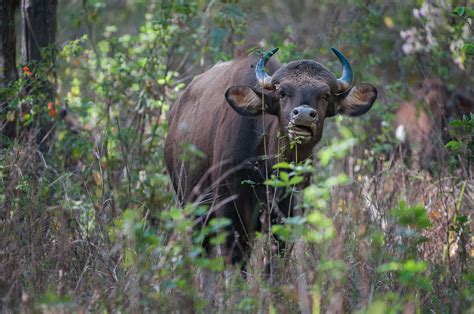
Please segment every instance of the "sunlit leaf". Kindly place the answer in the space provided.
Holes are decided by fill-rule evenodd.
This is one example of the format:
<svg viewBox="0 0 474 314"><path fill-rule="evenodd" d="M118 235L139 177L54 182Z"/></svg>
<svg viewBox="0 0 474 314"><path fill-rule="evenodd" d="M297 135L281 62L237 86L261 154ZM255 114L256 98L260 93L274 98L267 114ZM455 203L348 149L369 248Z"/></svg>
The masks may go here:
<svg viewBox="0 0 474 314"><path fill-rule="evenodd" d="M285 162L280 162L276 164L271 168L275 169L279 169L281 168L285 169L289 169L291 165L289 164L291 163Z"/></svg>

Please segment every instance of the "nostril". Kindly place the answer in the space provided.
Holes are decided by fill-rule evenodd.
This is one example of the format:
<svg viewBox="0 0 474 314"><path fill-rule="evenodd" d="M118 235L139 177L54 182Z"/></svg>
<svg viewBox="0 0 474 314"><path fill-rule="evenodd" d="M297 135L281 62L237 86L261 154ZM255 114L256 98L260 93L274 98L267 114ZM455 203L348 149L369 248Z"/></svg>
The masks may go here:
<svg viewBox="0 0 474 314"><path fill-rule="evenodd" d="M311 118L313 118L314 119L317 115L316 111L312 110L309 114Z"/></svg>
<svg viewBox="0 0 474 314"><path fill-rule="evenodd" d="M292 113L294 114L292 115L296 115L295 116L299 114L299 110L298 109L294 109Z"/></svg>

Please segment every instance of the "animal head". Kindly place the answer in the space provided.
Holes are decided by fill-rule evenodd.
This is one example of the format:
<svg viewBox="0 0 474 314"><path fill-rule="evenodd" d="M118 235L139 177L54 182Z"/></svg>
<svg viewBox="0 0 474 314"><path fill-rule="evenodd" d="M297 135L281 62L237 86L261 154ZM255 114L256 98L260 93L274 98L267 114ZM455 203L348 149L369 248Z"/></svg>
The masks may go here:
<svg viewBox="0 0 474 314"><path fill-rule="evenodd" d="M315 61L307 60L293 61L282 67L271 76L266 73L264 68L267 62L278 49L276 48L264 54L255 67L257 86L233 86L228 89L225 96L227 101L236 112L245 116L258 116L264 112L278 116L281 129L291 141L297 139L301 145L315 145L321 138L325 118L340 114L352 116L358 116L367 112L371 107L377 96L377 90L373 85L363 84L352 86L353 72L350 64L343 54L336 49L332 49L341 62L343 69L342 77L338 78L328 69L323 65Z"/></svg>

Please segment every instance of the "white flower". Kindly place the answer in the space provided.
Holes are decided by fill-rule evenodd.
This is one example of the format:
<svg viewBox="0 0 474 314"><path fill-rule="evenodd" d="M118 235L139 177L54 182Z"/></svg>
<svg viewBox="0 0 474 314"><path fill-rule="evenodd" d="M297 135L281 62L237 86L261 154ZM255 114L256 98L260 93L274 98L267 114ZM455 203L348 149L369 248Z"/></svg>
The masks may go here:
<svg viewBox="0 0 474 314"><path fill-rule="evenodd" d="M402 49L405 54L408 55L414 52L414 48L411 44L407 43L406 43L402 45Z"/></svg>
<svg viewBox="0 0 474 314"><path fill-rule="evenodd" d="M396 129L395 134L396 138L401 142L405 142L406 138L406 132L404 126L405 125L399 125Z"/></svg>
<svg viewBox="0 0 474 314"><path fill-rule="evenodd" d="M140 172L139 170L139 181L143 183L144 182L145 182L147 178L147 174L145 170L141 170Z"/></svg>

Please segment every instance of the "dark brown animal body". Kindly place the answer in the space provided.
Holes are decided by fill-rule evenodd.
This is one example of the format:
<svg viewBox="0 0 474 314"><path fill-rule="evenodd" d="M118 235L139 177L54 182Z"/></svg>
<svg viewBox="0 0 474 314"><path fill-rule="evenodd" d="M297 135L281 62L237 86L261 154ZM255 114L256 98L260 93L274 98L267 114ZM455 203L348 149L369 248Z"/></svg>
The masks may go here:
<svg viewBox="0 0 474 314"><path fill-rule="evenodd" d="M351 88L352 74L349 63L342 55L338 55L344 67L343 77L338 79L324 66L312 60L294 61L283 67L270 59L268 67L273 76L266 75L263 68L272 55L268 53L259 60L255 55L217 64L206 72L196 77L173 106L169 118L169 132L165 145L165 160L174 188L181 202L204 203L210 205L209 214L205 220L212 216L227 217L233 222L228 228L224 255L235 263L248 256L251 240L256 230L260 228L260 215L267 202L267 187L262 183L272 170L272 165L279 161L301 161L311 156L313 148L321 137L325 118L337 114L360 115L369 110L376 98L376 89L370 85L359 85ZM278 191L274 191L276 196L274 204L279 208L280 217L272 217L273 221L291 215L292 205L289 197L280 199ZM300 142L291 149L289 143L295 140Z"/></svg>

